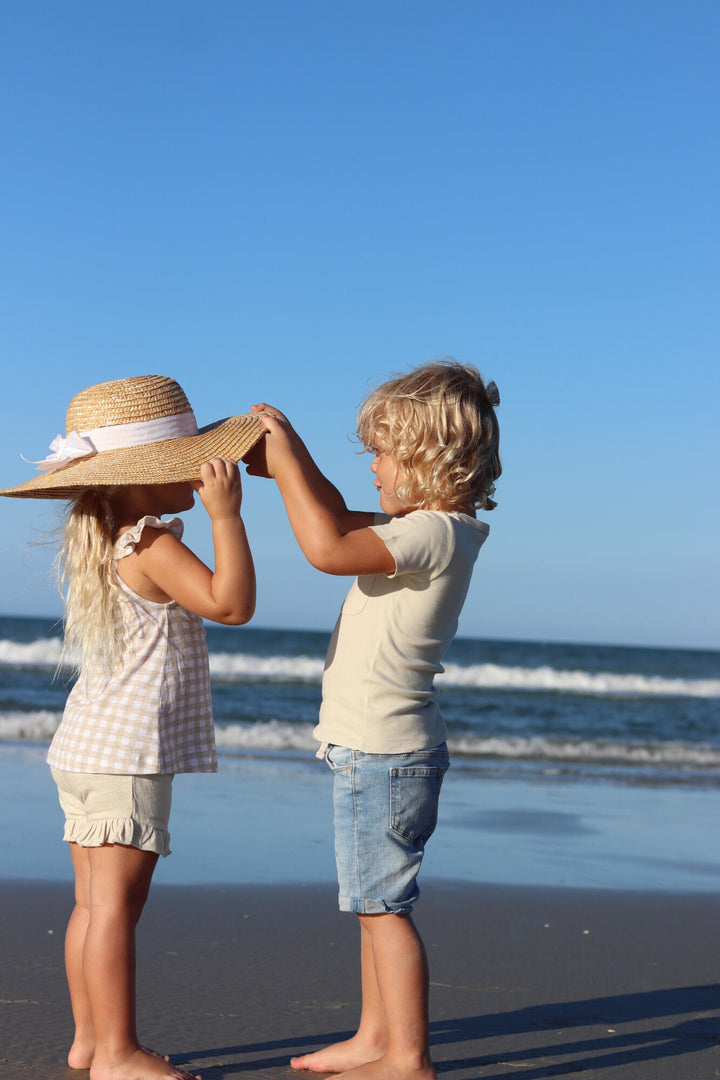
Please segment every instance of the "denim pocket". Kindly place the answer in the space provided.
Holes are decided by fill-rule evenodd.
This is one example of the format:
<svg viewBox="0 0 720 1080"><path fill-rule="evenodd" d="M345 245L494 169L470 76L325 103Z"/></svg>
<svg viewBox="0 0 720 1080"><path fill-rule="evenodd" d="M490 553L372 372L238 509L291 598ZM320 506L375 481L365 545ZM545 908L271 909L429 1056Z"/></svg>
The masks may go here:
<svg viewBox="0 0 720 1080"><path fill-rule="evenodd" d="M436 826L440 791L447 766L416 766L393 767L390 771L390 824L393 831L413 843L420 841L424 843L430 838Z"/></svg>
<svg viewBox="0 0 720 1080"><path fill-rule="evenodd" d="M324 759L333 772L346 771L352 766L353 760L353 750L330 743L327 747Z"/></svg>

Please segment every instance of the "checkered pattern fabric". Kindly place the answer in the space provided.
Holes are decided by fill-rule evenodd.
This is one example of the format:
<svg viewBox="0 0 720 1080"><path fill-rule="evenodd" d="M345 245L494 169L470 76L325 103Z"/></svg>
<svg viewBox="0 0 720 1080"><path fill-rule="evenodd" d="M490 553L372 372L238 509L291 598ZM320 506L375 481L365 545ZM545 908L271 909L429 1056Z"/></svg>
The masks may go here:
<svg viewBox="0 0 720 1080"><path fill-rule="evenodd" d="M49 750L48 761L53 767L68 772L135 774L210 772L217 770L206 637L202 620L176 603L160 604L139 597L118 579L123 599L123 663L120 671L109 680L91 666L85 668L69 695L63 717ZM145 524L182 530L182 522L163 523L155 519L144 519L132 533L136 543ZM115 555L121 557L132 549L125 533L123 550Z"/></svg>

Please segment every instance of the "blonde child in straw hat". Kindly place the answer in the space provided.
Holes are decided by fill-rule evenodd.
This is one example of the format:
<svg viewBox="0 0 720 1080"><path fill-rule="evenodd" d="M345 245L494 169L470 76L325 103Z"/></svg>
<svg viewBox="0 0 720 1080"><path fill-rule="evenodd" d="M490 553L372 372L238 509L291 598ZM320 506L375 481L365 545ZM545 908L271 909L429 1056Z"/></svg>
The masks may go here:
<svg viewBox="0 0 720 1080"><path fill-rule="evenodd" d="M501 471L495 410L500 400L495 383L485 384L475 367L439 360L387 381L371 394L359 412L357 431L361 443L373 456L371 468L382 514L349 511L339 491L323 476L285 417L270 406L256 405L270 433L248 460L248 472L275 477L299 546L314 567L333 575L357 575L337 622L326 660L320 718L315 734L334 777L333 801L340 909L358 914L361 934L362 1007L358 1032L350 1039L290 1060L293 1068L363 1080L431 1080L435 1075L429 1052L426 956L410 914L418 896L417 879L426 843L435 827L440 789L448 763L445 730L432 683L455 632L478 552L490 529L476 518L476 508L492 511L494 484Z"/></svg>
<svg viewBox="0 0 720 1080"><path fill-rule="evenodd" d="M12 497L64 499L68 504L58 566L65 586L65 655L75 654L79 673L48 755L66 820L64 838L69 844L75 874L76 900L66 933L66 969L76 1029L67 1061L72 1068L90 1070L90 1080L162 1080L192 1077L138 1043L135 1013L135 928L144 906L158 857L169 854L168 824L173 774L180 772L213 772L217 767L203 618L231 626L248 622L255 608L254 567L241 515L242 490L237 463L266 432L260 418L238 415L199 430L184 392L174 380L159 376L144 376L95 385L74 396L67 411L66 433L51 444L52 455L39 464L42 475L0 493ZM211 519L215 559L214 573L181 542L182 521L160 519L192 508L196 491Z"/></svg>

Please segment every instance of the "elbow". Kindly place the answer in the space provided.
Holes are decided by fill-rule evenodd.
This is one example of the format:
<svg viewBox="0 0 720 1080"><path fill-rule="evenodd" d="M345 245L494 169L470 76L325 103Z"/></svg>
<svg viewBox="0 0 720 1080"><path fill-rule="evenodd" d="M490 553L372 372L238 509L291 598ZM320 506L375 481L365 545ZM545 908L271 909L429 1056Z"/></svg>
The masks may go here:
<svg viewBox="0 0 720 1080"><path fill-rule="evenodd" d="M304 552L309 563L317 570L323 573L331 575L340 575L344 572L337 568L337 551L332 548L316 547L314 549Z"/></svg>
<svg viewBox="0 0 720 1080"><path fill-rule="evenodd" d="M224 617L217 620L221 625L230 626L239 626L247 624L252 618L254 612L250 611L251 612L244 612L232 613Z"/></svg>
<svg viewBox="0 0 720 1080"><path fill-rule="evenodd" d="M250 622L255 612L255 599L253 598L251 602L231 608L217 617L216 621L223 625L232 626L244 625Z"/></svg>

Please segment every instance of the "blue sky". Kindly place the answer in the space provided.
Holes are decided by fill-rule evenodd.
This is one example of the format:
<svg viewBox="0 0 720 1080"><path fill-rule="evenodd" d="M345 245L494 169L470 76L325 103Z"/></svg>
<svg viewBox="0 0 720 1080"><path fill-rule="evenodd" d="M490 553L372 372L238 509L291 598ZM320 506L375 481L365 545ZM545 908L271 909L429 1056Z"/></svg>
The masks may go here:
<svg viewBox="0 0 720 1080"><path fill-rule="evenodd" d="M0 439L3 487L31 475L18 455L39 459L60 430L69 397L88 384L131 375L161 372L181 381L202 424L266 399L287 411L322 466L356 508L374 508L368 463L346 439L368 384L439 355L473 362L499 385L504 472L460 632L481 637L718 647L720 599L718 567L718 78L720 10L715 2L532 0L368 0L360 5L337 0L54 2L14 0L0 9L2 256L0 267L4 393ZM272 483L247 478L244 507L260 578L257 625L329 629L349 582L318 576L298 555ZM56 614L60 605L48 576L49 551L27 545L54 524L54 504L0 499L0 612ZM187 542L209 560L209 524L200 506L187 516Z"/></svg>

